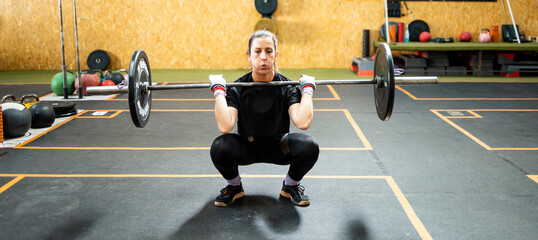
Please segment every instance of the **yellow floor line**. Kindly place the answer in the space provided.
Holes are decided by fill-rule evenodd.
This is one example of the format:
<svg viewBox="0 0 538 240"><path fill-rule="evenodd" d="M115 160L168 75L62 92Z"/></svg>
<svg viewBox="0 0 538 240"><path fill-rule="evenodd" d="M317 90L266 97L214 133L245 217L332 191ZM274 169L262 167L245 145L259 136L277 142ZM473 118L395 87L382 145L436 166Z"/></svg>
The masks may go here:
<svg viewBox="0 0 538 240"><path fill-rule="evenodd" d="M527 175L527 176L537 183L538 183L538 175Z"/></svg>
<svg viewBox="0 0 538 240"><path fill-rule="evenodd" d="M24 178L221 178L221 174L198 174L184 175L154 174L0 174L0 177L17 177L0 188L0 194ZM385 179L414 227L422 239L433 239L429 233L418 217L410 204L394 180L391 176L364 176L342 175L308 175L303 178L312 179ZM286 175L260 175L246 174L240 176L243 178L284 178ZM538 175L529 175L530 178L538 182Z"/></svg>
<svg viewBox="0 0 538 240"><path fill-rule="evenodd" d="M475 112L534 112L538 111L538 109L431 109L429 110L446 122L483 147L487 150L492 150L505 151L509 150L514 151L520 150L525 151L533 151L538 150L538 148L533 147L529 148L519 148L515 147L509 148L497 147L499 148L494 148L488 145L469 132L450 120L450 118L484 118ZM445 116L440 112L448 112L451 111L457 111L462 112L467 111L474 116L461 117L457 116Z"/></svg>
<svg viewBox="0 0 538 240"><path fill-rule="evenodd" d="M405 94L409 96L411 99L419 101L460 101L464 100L481 101L485 100L492 101L521 101L538 100L538 98L419 98L409 92L409 91L405 90L399 86L395 86L395 88L401 91Z"/></svg>
<svg viewBox="0 0 538 240"><path fill-rule="evenodd" d="M16 181L11 184L12 185L21 179L26 177L27 178L219 178L223 177L219 174L0 174L0 177L17 177ZM308 175L303 178L314 179L386 179L386 176L364 176L342 175ZM270 175L248 174L242 174L241 177L244 178L284 178L286 175Z"/></svg>
<svg viewBox="0 0 538 240"><path fill-rule="evenodd" d="M17 175L15 176L17 177L6 184L4 186L0 187L0 194L2 193L18 182L24 178L23 176Z"/></svg>
<svg viewBox="0 0 538 240"><path fill-rule="evenodd" d="M410 204L406 198L403 194L398 186L392 177L388 176L387 175L386 180L387 182L393 191L399 202L406 213L409 219L422 239L432 239L431 235L429 233L418 217Z"/></svg>
<svg viewBox="0 0 538 240"><path fill-rule="evenodd" d="M477 143L483 147L488 150L492 150L492 148L488 145L486 144L470 133L453 122L446 117L441 114L440 114L438 110L429 110L431 111L440 118L461 132L465 135L470 138Z"/></svg>

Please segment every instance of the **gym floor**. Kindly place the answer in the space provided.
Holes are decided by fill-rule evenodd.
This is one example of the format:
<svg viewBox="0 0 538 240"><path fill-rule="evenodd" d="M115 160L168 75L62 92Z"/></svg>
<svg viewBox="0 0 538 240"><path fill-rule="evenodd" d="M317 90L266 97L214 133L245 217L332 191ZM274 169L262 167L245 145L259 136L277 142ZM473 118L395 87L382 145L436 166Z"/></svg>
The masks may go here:
<svg viewBox="0 0 538 240"><path fill-rule="evenodd" d="M319 86L314 95L315 116L311 128L306 131L318 140L321 150L318 162L302 182L312 200L310 207L296 207L278 196L287 167L265 164L240 167L246 197L229 208L215 208L213 201L225 183L212 165L209 155L209 145L219 134L214 122L212 96L207 89L154 91L150 122L141 130L132 125L125 95L112 95L99 100L75 101L80 114L57 119L54 126L39 133L31 133L14 147L0 148L0 237L6 239L352 239L534 239L538 235L538 82L538 78L469 78L441 78L437 86L397 86L393 116L389 121L380 122L375 111L372 85ZM52 98L49 84L15 82L0 84L0 95L36 93L44 101ZM353 79L351 73L324 74L316 79ZM163 74L159 84L169 84ZM17 140L8 138L3 145ZM290 71L291 79L299 77Z"/></svg>

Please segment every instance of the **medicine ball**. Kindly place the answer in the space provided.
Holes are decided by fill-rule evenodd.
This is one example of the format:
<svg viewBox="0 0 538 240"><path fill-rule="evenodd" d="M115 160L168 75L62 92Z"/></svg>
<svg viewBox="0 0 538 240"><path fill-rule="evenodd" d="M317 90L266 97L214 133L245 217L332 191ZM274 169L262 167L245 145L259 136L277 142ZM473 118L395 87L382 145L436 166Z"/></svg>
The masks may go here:
<svg viewBox="0 0 538 240"><path fill-rule="evenodd" d="M3 128L4 136L7 138L13 138L17 137L24 136L26 132L30 129L32 117L30 112L24 105L17 103L12 103L8 102L6 103L2 103L2 108Z"/></svg>
<svg viewBox="0 0 538 240"><path fill-rule="evenodd" d="M105 80L101 82L101 86L115 86L116 84L111 80Z"/></svg>
<svg viewBox="0 0 538 240"><path fill-rule="evenodd" d="M108 75L107 76L105 80L112 80L115 84L116 85L120 84L124 79L124 77L121 73L115 72L116 73L111 73Z"/></svg>
<svg viewBox="0 0 538 240"><path fill-rule="evenodd" d="M463 42L470 42L472 38L472 35L468 32L462 32L460 35L460 41Z"/></svg>
<svg viewBox="0 0 538 240"><path fill-rule="evenodd" d="M63 96L64 92L63 91L64 88L63 83L63 74L62 72L55 74L51 81L51 90L58 96ZM75 89L74 84L75 78L73 74L68 72L66 73L67 83L68 95L70 95L74 93Z"/></svg>
<svg viewBox="0 0 538 240"><path fill-rule="evenodd" d="M31 127L34 128L40 128L49 127L54 123L56 116L54 109L48 104L42 102L38 102L30 107L29 110L31 114L32 120Z"/></svg>
<svg viewBox="0 0 538 240"><path fill-rule="evenodd" d="M87 95L86 90L87 87L92 86L99 86L101 82L101 80L100 76L92 71L83 71L81 74L81 86L83 95L85 96ZM78 90L78 77L75 81L74 85L77 90Z"/></svg>
<svg viewBox="0 0 538 240"><path fill-rule="evenodd" d="M422 32L419 36L419 41L422 42L429 42L431 39L431 34L428 32Z"/></svg>

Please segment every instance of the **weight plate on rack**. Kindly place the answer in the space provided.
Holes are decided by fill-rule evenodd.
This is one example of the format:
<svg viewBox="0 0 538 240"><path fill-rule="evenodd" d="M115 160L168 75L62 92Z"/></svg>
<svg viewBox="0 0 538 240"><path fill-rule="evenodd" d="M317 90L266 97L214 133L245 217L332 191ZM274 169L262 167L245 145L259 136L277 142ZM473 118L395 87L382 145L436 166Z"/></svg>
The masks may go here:
<svg viewBox="0 0 538 240"><path fill-rule="evenodd" d="M128 101L132 120L136 127L143 128L148 122L150 114L152 97L151 92L148 88L152 84L148 58L146 54L143 50L137 50L133 55L130 63L128 77L129 75L128 90Z"/></svg>
<svg viewBox="0 0 538 240"><path fill-rule="evenodd" d="M265 16L269 16L276 10L278 2L277 0L255 0L255 6L257 11L261 14Z"/></svg>
<svg viewBox="0 0 538 240"><path fill-rule="evenodd" d="M383 23L380 30L380 35L382 39L386 40L386 25L387 24ZM398 31L399 31L398 27L398 23L393 21L389 21L389 26L393 25L396 26L396 30L397 29L395 34L396 34L397 37L398 35Z"/></svg>
<svg viewBox="0 0 538 240"><path fill-rule="evenodd" d="M105 70L108 66L110 62L110 57L106 51L102 50L96 50L89 54L89 55L87 59L87 64L89 68L90 69L94 69Z"/></svg>
<svg viewBox="0 0 538 240"><path fill-rule="evenodd" d="M385 43L381 43L378 47L375 55L374 74L374 78L377 82L377 84L374 84L374 94L376 110L379 118L383 121L389 120L392 113L394 102L395 83L394 76L394 65L391 52L389 46Z"/></svg>
<svg viewBox="0 0 538 240"><path fill-rule="evenodd" d="M262 18L256 23L254 31L261 30L266 30L276 35L278 30L277 31L277 27L275 23L272 19L266 18Z"/></svg>
<svg viewBox="0 0 538 240"><path fill-rule="evenodd" d="M426 31L427 32L431 32L427 23L421 20L413 20L408 26L409 36L409 40L412 41L419 41L419 37L422 32Z"/></svg>

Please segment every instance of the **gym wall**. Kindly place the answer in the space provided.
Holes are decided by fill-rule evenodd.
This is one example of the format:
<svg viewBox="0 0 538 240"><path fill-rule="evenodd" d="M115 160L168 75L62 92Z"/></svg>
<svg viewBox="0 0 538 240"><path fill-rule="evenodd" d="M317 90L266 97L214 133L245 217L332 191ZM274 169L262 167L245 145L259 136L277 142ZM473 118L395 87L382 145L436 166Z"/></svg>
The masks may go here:
<svg viewBox="0 0 538 240"><path fill-rule="evenodd" d="M86 69L86 58L93 50L102 49L111 54L111 69L127 68L133 52L138 48L147 51L152 69L241 69L249 66L246 56L248 38L261 15L256 11L253 0L221 0L217 1L201 0L78 0L77 6L79 47L81 68ZM379 39L379 30L384 21L384 2L380 0L280 0L273 16L278 28L279 51L278 64L280 68L348 68L352 57L362 57L362 29L370 29L370 44ZM18 0L1 0L0 8L0 70L60 70L62 65L59 9L57 0L22 1ZM475 42L481 28L512 23L505 0L493 2L407 2L408 11L402 3L402 11L406 16L389 20L408 23L419 18L428 23L433 37L453 37L457 40L461 31L470 31ZM512 11L519 28L529 36L538 36L538 0L511 0ZM63 15L66 64L69 69L76 69L76 53L74 32L73 1L63 0Z"/></svg>

